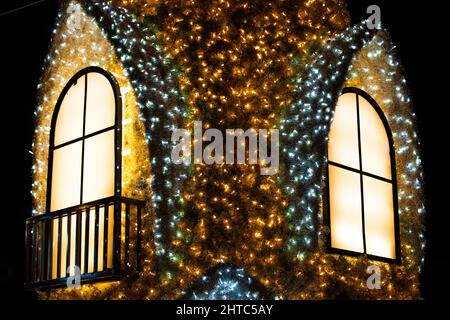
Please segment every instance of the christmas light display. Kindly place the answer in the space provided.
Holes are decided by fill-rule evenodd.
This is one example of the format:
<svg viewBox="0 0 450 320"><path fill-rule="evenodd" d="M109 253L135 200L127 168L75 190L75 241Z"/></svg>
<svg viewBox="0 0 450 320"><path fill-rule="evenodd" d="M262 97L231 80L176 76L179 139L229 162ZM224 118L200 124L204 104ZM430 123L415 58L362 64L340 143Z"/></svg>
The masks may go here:
<svg viewBox="0 0 450 320"><path fill-rule="evenodd" d="M50 123L56 101L64 85L78 70L91 65L99 66L115 74L123 93L124 111L123 180L123 195L147 201L143 220L143 269L132 273L117 281L83 285L77 290L64 288L39 291L42 299L170 299L182 298L205 299L318 299L341 298L370 299L411 299L420 297L418 277L423 260L424 241L422 220L424 213L419 145L405 80L393 45L386 30L368 30L365 22L350 28L345 4L342 0L238 1L233 0L189 1L151 0L143 1L116 0L110 1L68 1L62 5L39 87L33 173L34 216L45 212L48 146ZM395 142L402 261L399 265L369 260L366 256L354 257L327 253L326 241L330 231L324 226L322 207L328 134L337 100L344 87L357 87L371 95L379 104L388 120ZM252 164L231 165L175 164L171 161L171 133L177 128L192 128L194 121L202 121L204 128L280 129L280 171L274 176L260 176L260 166ZM382 269L382 285L380 290L368 290L366 268L374 264ZM80 8L77 18L65 10L69 4ZM72 28L68 20L80 18L79 28Z"/></svg>

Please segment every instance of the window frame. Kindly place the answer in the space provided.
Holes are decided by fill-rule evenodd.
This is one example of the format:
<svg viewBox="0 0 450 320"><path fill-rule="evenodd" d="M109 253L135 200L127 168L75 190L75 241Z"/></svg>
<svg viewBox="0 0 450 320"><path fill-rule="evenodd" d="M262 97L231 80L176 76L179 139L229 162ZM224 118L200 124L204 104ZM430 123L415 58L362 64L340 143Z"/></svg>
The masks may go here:
<svg viewBox="0 0 450 320"><path fill-rule="evenodd" d="M121 196L122 162L121 149L122 151L122 98L119 85L115 77L109 72L97 66L89 66L75 73L62 90L58 98L52 117L50 130L47 181L46 208L46 212L51 212L52 179L54 151L65 146L78 142L82 142L81 159L80 194L80 202L78 206L83 204L82 200L83 196L84 155L85 143L88 138L96 136L114 129L114 165L115 169L114 176L114 196ZM104 76L110 84L113 91L115 107L114 125L88 134L86 134L86 112L88 87L87 76L90 73L98 73ZM55 147L55 130L60 109L63 101L71 87L84 76L85 83L83 113L83 131L80 137L65 142ZM57 212L67 209L63 208L52 212Z"/></svg>
<svg viewBox="0 0 450 320"><path fill-rule="evenodd" d="M382 109L371 96L361 89L354 87L345 87L342 91L339 97L348 93L353 93L356 97L359 159L360 168L356 169L328 160L328 141L325 152L326 156L325 179L325 189L323 200L324 225L329 228L329 232L327 236L326 247L326 253L335 254L341 254L354 257L365 255L371 260L401 265L401 252L398 207L398 191L395 152L395 147L392 132ZM362 229L363 241L363 253L346 250L332 247L331 238L330 186L329 167L330 165L358 174L360 178L361 200ZM395 257L394 259L367 254L366 245L365 219L364 212L364 190L363 181L364 176L392 184L394 224ZM359 96L365 99L373 107L383 124L386 134L388 138L391 167L391 180L366 172L361 167L362 156L359 104ZM331 124L329 129L328 136L331 130Z"/></svg>

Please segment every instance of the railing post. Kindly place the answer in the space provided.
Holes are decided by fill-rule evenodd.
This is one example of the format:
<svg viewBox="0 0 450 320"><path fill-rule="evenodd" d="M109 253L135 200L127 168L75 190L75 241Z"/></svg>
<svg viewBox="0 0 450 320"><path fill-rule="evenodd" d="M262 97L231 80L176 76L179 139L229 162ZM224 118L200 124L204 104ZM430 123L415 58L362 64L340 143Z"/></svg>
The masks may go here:
<svg viewBox="0 0 450 320"><path fill-rule="evenodd" d="M52 278L52 254L53 228L52 218L51 218L44 221L42 222L46 224L46 242L44 258L46 262L46 279L49 280Z"/></svg>
<svg viewBox="0 0 450 320"><path fill-rule="evenodd" d="M105 201L104 212L104 243L103 248L104 246L103 255L103 263L104 269L108 269L108 252L109 254L108 246L109 230L108 232L109 222L109 203Z"/></svg>
<svg viewBox="0 0 450 320"><path fill-rule="evenodd" d="M35 223L33 223L32 230L33 235L32 239L33 265L33 273L32 271L33 277L33 281L37 281L38 279L39 266L38 265L38 257L37 253L38 243L39 238L38 240L37 224Z"/></svg>
<svg viewBox="0 0 450 320"><path fill-rule="evenodd" d="M31 248L32 248L30 239L31 237L30 226L31 226L33 222L28 220L27 219L25 226L25 231L26 241L25 246L26 244L25 251L25 264L26 262L25 269L25 283L30 283L31 281Z"/></svg>
<svg viewBox="0 0 450 320"><path fill-rule="evenodd" d="M124 259L124 269L128 269L129 261L129 248L130 228L130 206L129 202L126 202L125 209L125 232Z"/></svg>
<svg viewBox="0 0 450 320"><path fill-rule="evenodd" d="M116 274L120 273L121 269L121 203L119 198L115 198L114 205L114 228L113 251L113 273Z"/></svg>
<svg viewBox="0 0 450 320"><path fill-rule="evenodd" d="M38 251L39 271L39 280L44 282L45 278L45 262L44 253L46 244L45 243L45 224L43 220L39 222L39 242Z"/></svg>
<svg viewBox="0 0 450 320"><path fill-rule="evenodd" d="M72 270L70 263L71 259L71 228L72 212L71 212L67 214L67 222L66 224L67 228L66 233L67 231L67 238L66 259L66 263L64 272L66 276L70 276L70 273L67 273L67 268L69 265L69 270Z"/></svg>
<svg viewBox="0 0 450 320"><path fill-rule="evenodd" d="M85 210L85 235L84 233L85 239L84 262L84 273L89 273L89 245L90 219L90 209L88 208L86 209Z"/></svg>
<svg viewBox="0 0 450 320"><path fill-rule="evenodd" d="M75 263L81 271L82 266L81 265L81 249L82 240L81 242L82 232L82 211L78 210L76 214L77 215L76 224L76 254Z"/></svg>
<svg viewBox="0 0 450 320"><path fill-rule="evenodd" d="M139 204L137 206L137 212L136 210L137 215L136 220L137 218L137 227L136 246L136 266L138 271L141 271L141 258L140 254L141 242L141 220L142 206L143 205Z"/></svg>
<svg viewBox="0 0 450 320"><path fill-rule="evenodd" d="M62 218L60 215L58 218L58 240L57 267L57 273L56 277L59 278L61 275L61 258L62 248L61 250L62 242Z"/></svg>
<svg viewBox="0 0 450 320"><path fill-rule="evenodd" d="M97 272L98 270L98 249L99 243L98 245L99 229L99 205L96 205L95 208L94 227L94 257L93 268L93 272Z"/></svg>

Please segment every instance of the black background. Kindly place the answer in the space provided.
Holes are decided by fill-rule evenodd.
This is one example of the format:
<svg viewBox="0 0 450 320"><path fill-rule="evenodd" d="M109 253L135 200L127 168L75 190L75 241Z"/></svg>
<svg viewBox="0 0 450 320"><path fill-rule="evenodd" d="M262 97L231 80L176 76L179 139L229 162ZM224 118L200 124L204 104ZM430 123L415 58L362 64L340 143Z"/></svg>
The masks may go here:
<svg viewBox="0 0 450 320"><path fill-rule="evenodd" d="M450 261L449 256L449 211L445 205L448 187L443 183L447 174L448 158L447 152L450 123L447 118L449 83L448 58L445 47L448 41L445 13L444 1L429 1L425 2L349 0L348 7L352 17L352 24L367 18L366 8L373 3L381 7L383 25L388 28L399 51L411 92L418 121L425 175L427 240L426 257L422 280L422 292L426 300L447 299L445 291L449 286ZM24 220L31 215L31 156L30 152L34 122L33 114L36 104L36 89L42 69L44 58L47 52L58 6L56 0L48 0L18 11L3 15L2 13L32 2L15 0L7 3L1 0L0 17L1 94L0 132L2 144L0 148L2 162L1 171L0 247L0 294L8 298L34 298L33 293L23 291Z"/></svg>

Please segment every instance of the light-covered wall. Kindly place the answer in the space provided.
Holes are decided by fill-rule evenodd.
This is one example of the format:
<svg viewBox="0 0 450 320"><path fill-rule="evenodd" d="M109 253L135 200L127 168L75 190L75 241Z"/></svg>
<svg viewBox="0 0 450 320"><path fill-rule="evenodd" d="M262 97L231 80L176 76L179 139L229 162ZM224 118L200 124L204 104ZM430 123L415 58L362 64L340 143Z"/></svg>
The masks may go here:
<svg viewBox="0 0 450 320"><path fill-rule="evenodd" d="M36 109L36 127L32 150L33 154L33 183L32 187L33 203L33 215L45 214L46 203L50 127L53 113L59 96L65 85L77 71L89 66L98 66L113 74L119 85L122 95L123 106L122 177L122 196L143 200L147 200L147 208L144 214L144 218L150 216L149 203L151 198L150 181L150 158L145 136L145 128L140 116L140 111L137 105L133 87L128 78L111 45L93 18L85 13L82 7L75 2L67 2L67 6L60 11L48 55L44 64L45 68L39 86L38 105ZM116 285L116 283L83 286L83 289L76 294L77 297L89 297L92 290L101 287L105 288ZM59 289L54 291L46 292L43 297L49 293L49 298L69 298L68 289ZM151 228L152 219L143 220L145 230ZM147 247L148 243L144 241L143 245Z"/></svg>

